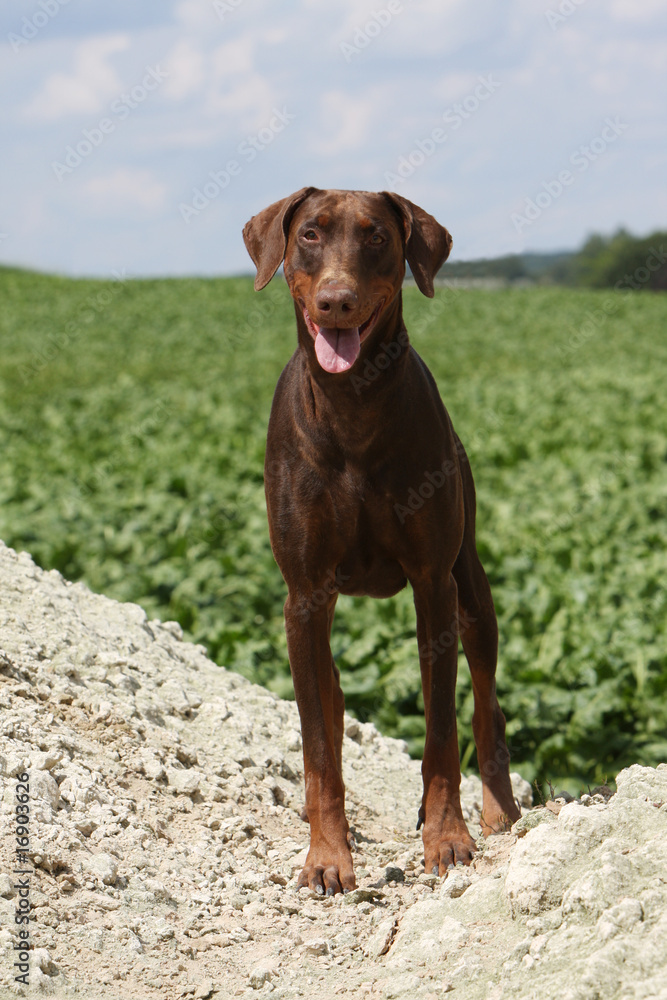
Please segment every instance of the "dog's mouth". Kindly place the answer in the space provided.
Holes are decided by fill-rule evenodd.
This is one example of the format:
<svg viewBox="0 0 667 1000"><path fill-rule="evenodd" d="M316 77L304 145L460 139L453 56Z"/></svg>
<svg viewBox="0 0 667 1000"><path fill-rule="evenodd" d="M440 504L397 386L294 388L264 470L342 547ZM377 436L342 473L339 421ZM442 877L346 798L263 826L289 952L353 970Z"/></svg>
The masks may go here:
<svg viewBox="0 0 667 1000"><path fill-rule="evenodd" d="M344 328L319 326L312 320L304 303L300 302L307 328L314 341L316 355L321 368L330 373L341 373L352 367L359 354L361 344L374 328L384 304L384 299L382 299L369 318L358 327Z"/></svg>

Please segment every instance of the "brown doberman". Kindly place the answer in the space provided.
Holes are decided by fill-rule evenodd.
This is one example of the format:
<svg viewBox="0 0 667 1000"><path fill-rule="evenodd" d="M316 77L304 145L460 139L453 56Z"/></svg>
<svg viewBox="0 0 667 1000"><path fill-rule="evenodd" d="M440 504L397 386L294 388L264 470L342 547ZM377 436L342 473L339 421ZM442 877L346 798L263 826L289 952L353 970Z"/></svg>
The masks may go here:
<svg viewBox="0 0 667 1000"><path fill-rule="evenodd" d="M443 874L455 863L470 864L476 846L462 817L455 698L459 631L470 668L474 693L473 730L483 785L482 831L486 834L504 829L520 816L511 788L504 718L496 697L497 626L491 591L475 545L475 492L470 466L429 370L409 342L401 311L406 258L418 287L428 297L434 296L433 278L451 250L451 236L433 217L398 194L306 188L262 210L244 226L244 241L257 270L255 289L263 289L284 260L284 272L295 306L299 345L277 383L268 430L265 476L271 546L289 590L284 612L290 665L302 727L307 818L310 824L310 848L298 884L328 895L355 888L341 764L344 698L329 644L338 593L388 598L410 583L414 593L426 725L422 796L418 826L423 824L425 871Z"/></svg>

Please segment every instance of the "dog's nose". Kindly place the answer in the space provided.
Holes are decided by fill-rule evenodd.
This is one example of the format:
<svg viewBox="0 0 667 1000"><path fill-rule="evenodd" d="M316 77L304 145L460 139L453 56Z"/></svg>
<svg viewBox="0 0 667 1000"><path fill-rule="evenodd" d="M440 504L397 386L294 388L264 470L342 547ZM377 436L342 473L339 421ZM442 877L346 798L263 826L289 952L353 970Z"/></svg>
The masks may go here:
<svg viewBox="0 0 667 1000"><path fill-rule="evenodd" d="M317 309L331 320L344 321L356 307L358 300L357 293L351 288L343 285L327 284L320 289L316 297L316 303Z"/></svg>

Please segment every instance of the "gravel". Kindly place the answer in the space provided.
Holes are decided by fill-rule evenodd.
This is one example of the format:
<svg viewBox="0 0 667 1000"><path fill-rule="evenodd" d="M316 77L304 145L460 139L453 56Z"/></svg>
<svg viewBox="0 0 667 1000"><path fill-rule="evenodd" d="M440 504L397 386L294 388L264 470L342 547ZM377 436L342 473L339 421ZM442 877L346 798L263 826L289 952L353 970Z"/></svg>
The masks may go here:
<svg viewBox="0 0 667 1000"><path fill-rule="evenodd" d="M347 718L344 754L349 818L357 841L355 861L359 888L348 896L324 897L294 888L308 845L308 827L299 818L304 792L297 708L208 660L202 647L184 641L177 623L149 621L139 606L115 602L36 567L28 555L0 546L0 780L3 836L0 840L0 996L129 998L334 997L438 998L451 991L467 1000L493 1000L559 996L560 1000L667 998L667 766L629 768L617 775L617 794L600 793L531 809L530 786L515 773L512 784L525 813L509 834L478 841L481 851L471 869L456 868L443 880L423 872L421 838L414 829L421 793L419 764L408 758L403 743L381 736L372 726ZM17 885L14 823L18 774L29 772L30 986L15 981L20 927L14 919L21 896ZM463 814L477 836L482 784L472 775L462 781Z"/></svg>

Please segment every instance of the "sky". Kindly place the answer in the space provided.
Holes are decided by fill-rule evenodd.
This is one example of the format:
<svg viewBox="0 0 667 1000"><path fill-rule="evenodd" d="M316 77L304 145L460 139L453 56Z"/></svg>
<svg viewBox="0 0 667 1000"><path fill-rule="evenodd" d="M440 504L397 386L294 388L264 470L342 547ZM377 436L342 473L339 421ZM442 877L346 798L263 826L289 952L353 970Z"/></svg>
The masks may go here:
<svg viewBox="0 0 667 1000"><path fill-rule="evenodd" d="M240 230L262 208L304 186L397 191L435 216L454 236L452 260L576 248L592 232L611 233L622 225L640 236L667 225L667 165L665 79L667 64L667 7L662 0L350 0L334 4L320 0L118 0L3 0L0 16L1 145L0 262L69 275L219 275L251 272Z"/></svg>

